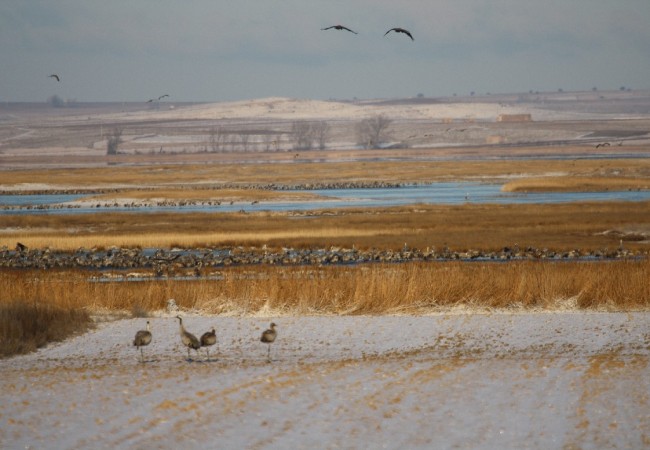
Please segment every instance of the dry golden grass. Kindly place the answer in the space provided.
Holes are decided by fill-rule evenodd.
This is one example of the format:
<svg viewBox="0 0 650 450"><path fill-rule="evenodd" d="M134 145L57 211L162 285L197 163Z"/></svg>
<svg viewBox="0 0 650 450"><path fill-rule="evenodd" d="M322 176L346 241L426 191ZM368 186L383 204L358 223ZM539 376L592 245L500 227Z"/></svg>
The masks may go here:
<svg viewBox="0 0 650 450"><path fill-rule="evenodd" d="M586 192L636 190L650 190L650 178L639 178L631 177L627 178L617 177L570 177L564 176L560 177L528 178L511 181L507 183L502 187L502 191L507 192Z"/></svg>
<svg viewBox="0 0 650 450"><path fill-rule="evenodd" d="M561 262L466 263L460 262L361 265L349 267L276 267L232 268L219 270L220 280L198 279L190 281L160 280L129 282L93 282L88 271L0 271L0 307L22 302L32 305L37 297L40 305L67 311L153 311L165 309L167 299L174 298L181 308L195 308L207 313L234 315L277 314L334 314L338 315L403 313L418 314L451 307L557 310L562 309L589 309L625 311L646 310L650 307L650 260L624 261L603 263Z"/></svg>
<svg viewBox="0 0 650 450"><path fill-rule="evenodd" d="M550 205L418 205L406 207L322 211L313 215L296 217L286 213L134 213L119 213L52 215L2 215L4 231L0 235L0 244L13 248L18 240L31 248L74 249L81 247L161 247L258 246L265 245L269 247L320 248L334 246L401 250L405 242L411 247L422 249L447 247L459 251L471 249L491 251L518 244L520 248L533 247L562 251L574 249L595 250L618 248L621 239L625 240L625 247L632 250L649 251L647 237L650 233L650 202L604 202L600 203L573 203Z"/></svg>
<svg viewBox="0 0 650 450"><path fill-rule="evenodd" d="M215 164L181 164L82 168L20 170L4 171L2 175L2 186L11 186L34 183L45 184L53 188L83 188L98 187L128 189L152 186L160 188L218 185L223 183L256 184L274 183L279 184L357 181L422 182L457 180L500 179L516 176L541 177L548 175L606 177L650 177L650 161L643 159L599 160L586 159L573 161L559 160L471 161L374 161L274 164L249 164L237 163Z"/></svg>
<svg viewBox="0 0 650 450"><path fill-rule="evenodd" d="M4 298L0 305L0 358L31 352L53 341L60 341L74 334L84 331L93 325L88 310L70 307L66 302L57 302L45 293L42 298L26 295L21 298L15 297Z"/></svg>

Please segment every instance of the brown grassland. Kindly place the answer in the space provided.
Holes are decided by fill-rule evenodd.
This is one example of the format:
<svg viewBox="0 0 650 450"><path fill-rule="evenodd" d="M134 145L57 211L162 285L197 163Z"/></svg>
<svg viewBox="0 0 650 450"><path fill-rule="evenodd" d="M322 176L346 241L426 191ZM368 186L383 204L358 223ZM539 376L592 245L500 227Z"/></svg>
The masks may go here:
<svg viewBox="0 0 650 450"><path fill-rule="evenodd" d="M9 187L27 183L46 184L53 188L87 188L98 187L126 189L156 187L207 188L226 183L232 183L244 186L252 184L304 184L318 182L326 183L352 181L420 182L474 180L500 180L548 177L574 179L573 188L580 185L580 179L592 184L596 181L606 185L610 179L626 179L631 188L647 189L650 176L650 162L646 159L610 159L542 160L481 161L366 161L321 163L317 162L294 162L287 164L209 164L167 164L139 166L117 166L84 168L11 170L2 173L3 179L2 184Z"/></svg>
<svg viewBox="0 0 650 450"><path fill-rule="evenodd" d="M89 312L83 308L71 308L67 306L59 306L48 297L44 297L42 301L27 301L18 297L12 297L8 299L4 298L0 305L0 358L33 351L53 341L60 341L74 334L82 332L92 327L92 320Z"/></svg>
<svg viewBox="0 0 650 450"><path fill-rule="evenodd" d="M392 208L323 210L297 215L286 213L144 213L107 212L99 214L34 215L4 215L2 219L5 229L0 236L0 244L13 248L17 240L31 248L44 248L72 250L82 247L173 247L188 248L222 246L254 246L308 248L327 248L331 246L389 249L397 250L406 245L419 249L448 247L455 251L476 250L495 251L507 246L547 248L555 251L617 249L622 238L627 249L648 251L647 236L650 224L650 202L601 202L597 203L573 203L549 205L418 205Z"/></svg>
<svg viewBox="0 0 650 450"><path fill-rule="evenodd" d="M97 283L91 279L92 272L71 270L65 271L0 270L0 330L2 341L0 357L27 351L91 325L91 315L107 312L140 315L164 309L167 299L174 298L181 307L217 314L420 314L452 307L556 310L564 308L629 311L650 308L650 262L647 257L650 228L650 202L603 202L544 205L416 205L405 207L361 209L324 209L307 213L124 213L28 215L12 214L1 216L0 245L12 248L18 240L31 248L73 250L82 247L172 247L255 246L307 248L354 247L361 249L440 248L493 251L508 246L547 248L555 251L616 249L620 246L646 254L643 260L600 262L418 263L365 265L341 267L242 267L217 270L222 279L166 280ZM120 191L100 195L98 202L117 198L152 199L229 199L264 200L289 194L255 189L221 189L221 184L290 184L355 181L424 182L447 180L510 180L505 190L561 190L649 189L650 161L643 159L625 160L426 162L392 162L184 165L4 171L2 185L16 186L36 180L47 189L105 188Z"/></svg>
<svg viewBox="0 0 650 450"><path fill-rule="evenodd" d="M86 271L74 270L57 271L5 270L0 273L3 289L0 293L0 303L7 306L17 302L66 310L84 310L91 314L104 311L151 312L164 309L169 298L174 298L180 307L214 314L249 315L262 313L273 314L357 314L424 313L450 307L553 309L573 308L601 310L632 310L647 309L650 305L650 260L616 260L608 263L584 262L521 261L506 263L481 263L449 262L313 267L309 266L291 267L260 266L215 269L213 273L218 279L199 278L187 281L165 280L98 282Z"/></svg>

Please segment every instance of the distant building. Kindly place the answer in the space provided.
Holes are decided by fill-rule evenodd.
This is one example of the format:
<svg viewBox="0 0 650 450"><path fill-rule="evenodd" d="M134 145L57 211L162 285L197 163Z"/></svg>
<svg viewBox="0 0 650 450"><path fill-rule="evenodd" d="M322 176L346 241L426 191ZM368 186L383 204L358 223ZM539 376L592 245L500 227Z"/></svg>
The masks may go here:
<svg viewBox="0 0 650 450"><path fill-rule="evenodd" d="M531 122L532 118L531 114L499 114L497 118L497 122Z"/></svg>
<svg viewBox="0 0 650 450"><path fill-rule="evenodd" d="M486 137L486 144L502 144L506 142L506 138L504 136L498 135L490 135Z"/></svg>

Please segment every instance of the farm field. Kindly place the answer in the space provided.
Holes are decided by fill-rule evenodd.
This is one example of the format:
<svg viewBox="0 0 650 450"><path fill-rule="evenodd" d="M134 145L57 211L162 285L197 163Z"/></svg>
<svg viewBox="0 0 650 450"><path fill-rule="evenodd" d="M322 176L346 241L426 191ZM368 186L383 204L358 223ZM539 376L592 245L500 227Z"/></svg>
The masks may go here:
<svg viewBox="0 0 650 450"><path fill-rule="evenodd" d="M648 413L650 334L648 313L555 312L551 313L476 313L461 311L419 316L296 317L259 314L253 317L224 317L184 314L186 327L197 334L214 326L218 330L219 348L211 348L209 362L203 349L189 360L179 341L177 320L167 314L150 318L154 342L144 349L144 365L130 340L137 329L143 328L145 319L128 319L102 323L93 331L31 354L0 362L0 441L5 448L30 447L84 448L91 447L138 448L202 448L208 440L226 448L390 447L427 448L520 448L522 444L535 448L646 448L650 438L650 417ZM272 363L266 363L266 349L258 337L271 319L278 324L278 338L271 351Z"/></svg>

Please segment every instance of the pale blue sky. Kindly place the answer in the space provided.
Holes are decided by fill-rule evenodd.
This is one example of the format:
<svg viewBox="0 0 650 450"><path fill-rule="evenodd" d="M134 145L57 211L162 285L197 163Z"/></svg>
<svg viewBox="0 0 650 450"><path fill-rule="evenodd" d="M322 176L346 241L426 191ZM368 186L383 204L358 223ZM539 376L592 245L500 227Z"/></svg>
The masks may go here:
<svg viewBox="0 0 650 450"><path fill-rule="evenodd" d="M650 89L650 0L406 0L401 2L380 0L276 0L1 0L0 5L0 101L44 101L53 94L79 101L141 101L167 93L172 101L218 101L277 96L320 99L400 97L417 95L438 96L469 93L574 90L633 88ZM415 41L402 34L382 35L396 25L412 31ZM340 23L360 33L319 29ZM53 72L61 75L61 83L46 77Z"/></svg>

